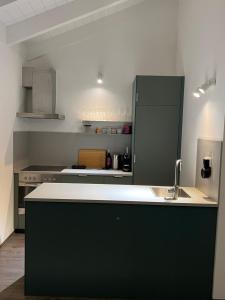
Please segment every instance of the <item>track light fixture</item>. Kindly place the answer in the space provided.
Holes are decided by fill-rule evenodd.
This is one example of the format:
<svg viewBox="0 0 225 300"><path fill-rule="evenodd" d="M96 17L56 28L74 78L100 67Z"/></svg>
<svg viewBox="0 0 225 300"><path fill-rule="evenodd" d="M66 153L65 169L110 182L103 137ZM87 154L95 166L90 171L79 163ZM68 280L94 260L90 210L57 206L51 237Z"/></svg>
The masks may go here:
<svg viewBox="0 0 225 300"><path fill-rule="evenodd" d="M196 98L200 98L202 94L203 95L206 94L207 91L211 86L216 85L216 78L212 78L208 80L203 84L199 87L197 89L193 94L194 97Z"/></svg>
<svg viewBox="0 0 225 300"><path fill-rule="evenodd" d="M202 97L201 96L199 92L195 92L193 93L194 97L198 98Z"/></svg>

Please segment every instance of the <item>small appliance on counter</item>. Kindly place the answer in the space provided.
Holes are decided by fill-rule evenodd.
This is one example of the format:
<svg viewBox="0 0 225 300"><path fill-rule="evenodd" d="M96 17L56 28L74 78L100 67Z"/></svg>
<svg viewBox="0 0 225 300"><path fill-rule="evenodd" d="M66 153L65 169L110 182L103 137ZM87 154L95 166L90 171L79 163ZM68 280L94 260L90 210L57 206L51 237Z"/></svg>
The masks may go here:
<svg viewBox="0 0 225 300"><path fill-rule="evenodd" d="M125 172L130 172L131 170L131 158L129 154L129 149L130 148L126 147L126 150L122 157L122 170Z"/></svg>
<svg viewBox="0 0 225 300"><path fill-rule="evenodd" d="M124 154L113 153L115 154L111 155L109 148L107 151L106 159L105 164L105 169L121 170L125 172L130 172L131 170L131 158L129 153L129 149L127 146Z"/></svg>

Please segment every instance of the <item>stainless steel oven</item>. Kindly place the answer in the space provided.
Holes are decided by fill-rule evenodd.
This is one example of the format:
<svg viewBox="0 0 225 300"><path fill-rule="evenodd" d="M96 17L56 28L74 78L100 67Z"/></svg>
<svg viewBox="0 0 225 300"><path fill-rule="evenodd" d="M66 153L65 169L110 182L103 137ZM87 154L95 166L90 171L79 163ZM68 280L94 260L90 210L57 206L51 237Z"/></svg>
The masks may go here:
<svg viewBox="0 0 225 300"><path fill-rule="evenodd" d="M18 198L18 215L22 215L25 214L25 204L24 200L25 196L29 194L31 192L38 186L42 183L42 178L41 174L32 173L31 171L24 171L22 170L19 174L19 179Z"/></svg>
<svg viewBox="0 0 225 300"><path fill-rule="evenodd" d="M24 229L25 225L25 203L24 198L37 187L44 182L56 182L58 177L60 177L60 171L66 167L62 166L29 166L19 172L18 176L18 180L15 187L15 230L20 229L18 230Z"/></svg>
<svg viewBox="0 0 225 300"><path fill-rule="evenodd" d="M18 215L24 215L25 213L25 204L24 199L26 196L27 195L35 189L39 184L27 184L19 183L18 194Z"/></svg>

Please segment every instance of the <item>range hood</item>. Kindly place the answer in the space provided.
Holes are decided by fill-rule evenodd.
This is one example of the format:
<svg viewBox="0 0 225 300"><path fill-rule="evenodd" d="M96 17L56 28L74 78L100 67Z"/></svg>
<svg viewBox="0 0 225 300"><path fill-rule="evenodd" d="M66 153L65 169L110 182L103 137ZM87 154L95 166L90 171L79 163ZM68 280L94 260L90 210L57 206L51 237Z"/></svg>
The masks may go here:
<svg viewBox="0 0 225 300"><path fill-rule="evenodd" d="M65 115L57 113L56 112L56 74L55 70L51 69L46 70L42 70L31 67L23 67L22 77L24 92L24 103L22 112L17 112L16 116L21 118L38 119L61 120L65 120Z"/></svg>
<svg viewBox="0 0 225 300"><path fill-rule="evenodd" d="M65 120L65 115L61 114L53 113L48 113L50 114L45 113L25 112L19 112L15 115L18 117L22 118L39 119L50 119L61 120Z"/></svg>

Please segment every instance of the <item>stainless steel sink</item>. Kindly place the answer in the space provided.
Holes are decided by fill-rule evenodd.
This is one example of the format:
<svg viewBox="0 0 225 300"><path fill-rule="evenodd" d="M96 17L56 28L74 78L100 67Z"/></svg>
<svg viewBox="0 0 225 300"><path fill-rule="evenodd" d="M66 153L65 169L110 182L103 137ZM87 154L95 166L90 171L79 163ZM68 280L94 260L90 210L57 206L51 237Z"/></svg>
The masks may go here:
<svg viewBox="0 0 225 300"><path fill-rule="evenodd" d="M164 198L170 196L170 195L168 191L169 188L153 187L152 190L156 197L162 197ZM185 198L192 198L181 188L180 187L178 197Z"/></svg>

